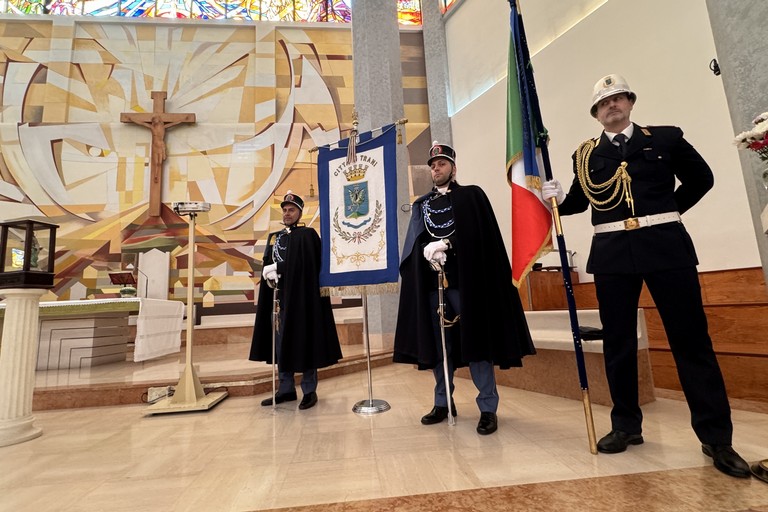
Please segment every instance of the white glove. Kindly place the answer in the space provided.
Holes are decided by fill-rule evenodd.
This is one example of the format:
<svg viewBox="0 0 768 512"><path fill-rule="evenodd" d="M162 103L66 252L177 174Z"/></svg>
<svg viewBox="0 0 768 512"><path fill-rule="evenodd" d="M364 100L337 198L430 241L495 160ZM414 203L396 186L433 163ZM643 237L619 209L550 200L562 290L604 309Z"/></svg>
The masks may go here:
<svg viewBox="0 0 768 512"><path fill-rule="evenodd" d="M433 256L432 261L444 266L447 259L447 254L444 252L436 252Z"/></svg>
<svg viewBox="0 0 768 512"><path fill-rule="evenodd" d="M443 264L445 263L446 256L445 252L447 249L446 243L441 240L431 242L424 247L423 254L427 261L434 261Z"/></svg>
<svg viewBox="0 0 768 512"><path fill-rule="evenodd" d="M265 279L270 280L276 282L278 281L279 277L277 273L277 265L275 262L264 267L262 274Z"/></svg>
<svg viewBox="0 0 768 512"><path fill-rule="evenodd" d="M559 181L555 179L547 181L542 184L542 197L545 201L549 202L552 197L556 198L557 204L560 205L566 198L566 194L563 189Z"/></svg>

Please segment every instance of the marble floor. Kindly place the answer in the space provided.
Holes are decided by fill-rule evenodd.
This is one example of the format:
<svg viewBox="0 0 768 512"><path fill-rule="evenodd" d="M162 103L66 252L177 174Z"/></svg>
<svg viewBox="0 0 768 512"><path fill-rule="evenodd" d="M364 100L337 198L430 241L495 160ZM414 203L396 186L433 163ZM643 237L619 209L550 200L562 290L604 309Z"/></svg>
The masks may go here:
<svg viewBox="0 0 768 512"><path fill-rule="evenodd" d="M35 389L43 389L73 386L108 384L138 384L146 382L168 381L173 382L177 381L186 360L185 348L183 345L180 352L141 362L133 362L130 351L124 363L112 363L98 366L70 369L39 371L35 372ZM271 365L248 360L251 343L230 343L226 344L194 345L192 359L200 377L225 377L251 374L261 371L271 371ZM347 358L364 355L363 344L342 345L343 356Z"/></svg>
<svg viewBox="0 0 768 512"><path fill-rule="evenodd" d="M685 403L665 397L645 406L645 444L616 455L589 454L582 402L504 387L500 388L499 431L490 436L479 436L475 431L478 415L471 382L457 378L456 403L459 414L456 425L421 426L419 418L431 408L432 376L406 365L389 365L373 369L373 396L388 401L392 410L365 417L350 411L357 401L368 398L366 371L320 380L318 406L299 412L294 401L275 408L259 406L265 395L227 398L210 411L148 416L144 405L38 411L33 414L44 435L26 443L0 448L0 511L248 511L277 509L319 511L403 510L672 511L768 511L768 484L757 479L737 480L719 473L702 453L690 426ZM735 446L750 463L768 457L768 413L734 408ZM597 435L609 430L608 407L593 405ZM123 368L123 379L139 379Z"/></svg>
<svg viewBox="0 0 768 512"><path fill-rule="evenodd" d="M212 317L202 326L196 326L191 357L200 378L239 377L267 372L271 373L271 365L248 360L254 315L235 315L231 316ZM177 381L186 360L186 346L182 345L179 353L171 354L139 362L133 362L132 344L128 349L125 362L70 369L39 371L35 373L35 390L67 387L123 384L128 385L166 381L172 383ZM334 309L334 316L337 322L342 324L362 317L361 307L352 306ZM362 341L355 344L341 344L344 359L359 357L365 354ZM219 334L225 330L231 333L229 337ZM217 319L222 324L217 326L211 318ZM231 340L222 343L221 337ZM235 343L231 339L242 340ZM372 350L372 355L376 354L377 350Z"/></svg>

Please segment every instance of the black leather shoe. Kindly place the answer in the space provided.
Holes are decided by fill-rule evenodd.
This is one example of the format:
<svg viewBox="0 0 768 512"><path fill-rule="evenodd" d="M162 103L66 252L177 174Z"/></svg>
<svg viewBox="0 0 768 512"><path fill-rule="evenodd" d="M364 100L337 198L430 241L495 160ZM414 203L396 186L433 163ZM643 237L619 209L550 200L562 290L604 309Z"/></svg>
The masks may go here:
<svg viewBox="0 0 768 512"><path fill-rule="evenodd" d="M280 404L284 402L294 401L297 400L297 395L294 389L294 391L288 393L282 394L276 394L274 398L276 404ZM273 400L270 396L270 398L264 399L261 403L262 406L273 406Z"/></svg>
<svg viewBox="0 0 768 512"><path fill-rule="evenodd" d="M311 392L304 395L298 407L299 409L303 410L311 408L317 404L318 398L316 392Z"/></svg>
<svg viewBox="0 0 768 512"><path fill-rule="evenodd" d="M430 425L439 423L447 419L448 415L448 407L440 406L434 406L432 410L427 414L421 418L421 423L425 425ZM454 404L452 402L452 415L456 418L457 412Z"/></svg>
<svg viewBox="0 0 768 512"><path fill-rule="evenodd" d="M750 469L753 475L760 480L768 484L768 459L767 459L753 463Z"/></svg>
<svg viewBox="0 0 768 512"><path fill-rule="evenodd" d="M748 478L752 475L748 463L729 445L712 445L702 444L702 452L707 456L712 457L715 468L728 475L739 478Z"/></svg>
<svg viewBox="0 0 768 512"><path fill-rule="evenodd" d="M612 430L597 443L598 452L610 454L624 452L627 448L628 445L636 445L643 444L644 440L641 434L629 434L620 430Z"/></svg>
<svg viewBox="0 0 768 512"><path fill-rule="evenodd" d="M484 435L488 435L494 433L497 429L497 415L492 412L481 412L481 416L476 429L479 434Z"/></svg>

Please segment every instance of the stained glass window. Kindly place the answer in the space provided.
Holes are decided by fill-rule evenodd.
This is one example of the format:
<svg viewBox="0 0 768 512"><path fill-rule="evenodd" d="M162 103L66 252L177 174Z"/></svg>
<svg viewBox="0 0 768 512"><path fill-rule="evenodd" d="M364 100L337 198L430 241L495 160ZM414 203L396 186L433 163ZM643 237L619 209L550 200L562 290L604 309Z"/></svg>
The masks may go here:
<svg viewBox="0 0 768 512"><path fill-rule="evenodd" d="M122 16L121 8L121 4L118 0L87 0L82 2L84 15L97 16ZM122 7L126 7L131 2L123 2Z"/></svg>
<svg viewBox="0 0 768 512"><path fill-rule="evenodd" d="M83 11L83 2L76 0L60 0L62 1L48 2L49 14L60 15L81 15Z"/></svg>
<svg viewBox="0 0 768 512"><path fill-rule="evenodd" d="M44 14L46 11L46 2L43 0L9 0L7 7L9 12L17 14Z"/></svg>
<svg viewBox="0 0 768 512"><path fill-rule="evenodd" d="M307 22L328 22L347 23L351 22L351 0L0 0L0 11L18 14L35 14L146 17L213 19L230 19ZM399 23L405 25L421 25L421 0L397 0ZM448 0L440 0L444 3L453 3Z"/></svg>
<svg viewBox="0 0 768 512"><path fill-rule="evenodd" d="M421 14L421 0L398 0L398 20L401 25L422 25Z"/></svg>
<svg viewBox="0 0 768 512"><path fill-rule="evenodd" d="M209 19L229 19L252 20L259 20L261 14L259 1L247 0L213 1L215 0L193 0L191 7L191 13L190 17L194 18Z"/></svg>
<svg viewBox="0 0 768 512"><path fill-rule="evenodd" d="M443 13L445 13L453 6L459 1L457 0L440 0L441 4L441 9Z"/></svg>

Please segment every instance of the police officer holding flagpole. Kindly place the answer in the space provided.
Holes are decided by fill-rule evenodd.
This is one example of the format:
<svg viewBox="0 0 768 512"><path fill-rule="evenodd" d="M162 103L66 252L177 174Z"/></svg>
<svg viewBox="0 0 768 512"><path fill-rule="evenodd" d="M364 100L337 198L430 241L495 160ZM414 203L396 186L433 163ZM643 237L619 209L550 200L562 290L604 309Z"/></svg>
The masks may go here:
<svg viewBox="0 0 768 512"><path fill-rule="evenodd" d="M560 215L580 213L590 208L595 231L586 270L593 274L604 335L603 343L606 372L613 405L611 416L612 430L597 443L598 452L613 454L625 451L628 446L643 444L642 415L638 399L637 342L637 309L643 283L647 286L661 317L691 414L692 427L702 444L703 453L712 458L717 469L733 477L750 477L750 471L746 462L733 450L731 412L723 379L708 331L696 266L698 262L692 241L683 224L681 216L698 202L713 185L713 173L699 153L686 141L680 128L673 126L640 126L629 121L637 97L622 76L612 74L601 78L594 86L590 112L604 128L600 136L582 143L574 155L574 178L567 195L556 179L541 186L544 199L556 198Z"/></svg>

